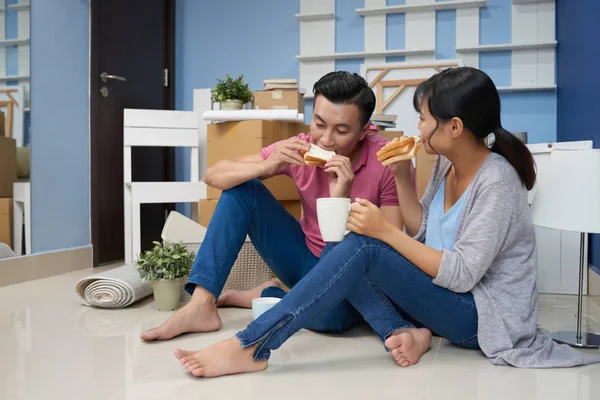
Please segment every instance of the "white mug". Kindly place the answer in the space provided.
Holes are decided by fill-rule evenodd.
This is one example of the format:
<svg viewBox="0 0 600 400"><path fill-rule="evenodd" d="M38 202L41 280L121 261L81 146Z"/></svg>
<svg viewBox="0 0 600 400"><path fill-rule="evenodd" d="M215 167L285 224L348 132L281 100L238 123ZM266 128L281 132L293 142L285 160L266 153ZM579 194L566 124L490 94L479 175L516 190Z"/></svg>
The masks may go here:
<svg viewBox="0 0 600 400"><path fill-rule="evenodd" d="M252 300L252 312L254 320L258 318L262 314L270 309L281 300L280 298L270 297L265 297L263 298L256 298Z"/></svg>
<svg viewBox="0 0 600 400"><path fill-rule="evenodd" d="M351 207L351 200L348 198L317 198L317 215L320 232L324 242L341 242L350 231L347 230L347 225Z"/></svg>

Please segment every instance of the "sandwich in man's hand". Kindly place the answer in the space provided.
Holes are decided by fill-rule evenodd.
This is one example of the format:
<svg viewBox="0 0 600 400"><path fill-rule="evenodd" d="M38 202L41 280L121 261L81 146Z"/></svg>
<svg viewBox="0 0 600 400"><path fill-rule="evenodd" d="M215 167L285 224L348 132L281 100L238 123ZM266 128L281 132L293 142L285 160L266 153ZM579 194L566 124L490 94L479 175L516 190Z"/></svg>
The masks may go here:
<svg viewBox="0 0 600 400"><path fill-rule="evenodd" d="M379 161L385 166L400 161L409 160L415 157L420 147L421 139L417 136L410 136L408 137L404 136L389 143L376 153Z"/></svg>
<svg viewBox="0 0 600 400"><path fill-rule="evenodd" d="M306 165L311 166L322 166L326 164L336 153L333 151L329 151L321 148L313 144L311 144L309 151L302 154L305 161Z"/></svg>

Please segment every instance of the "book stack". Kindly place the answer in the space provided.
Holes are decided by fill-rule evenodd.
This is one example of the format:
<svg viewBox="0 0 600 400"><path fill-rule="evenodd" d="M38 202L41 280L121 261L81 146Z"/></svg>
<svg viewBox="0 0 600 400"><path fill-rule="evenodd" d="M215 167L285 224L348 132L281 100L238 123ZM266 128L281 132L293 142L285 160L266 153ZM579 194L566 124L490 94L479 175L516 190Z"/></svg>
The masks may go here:
<svg viewBox="0 0 600 400"><path fill-rule="evenodd" d="M396 128L396 123L397 115L377 114L373 114L370 121L371 125L373 125L375 129L380 130L384 130L387 128Z"/></svg>
<svg viewBox="0 0 600 400"><path fill-rule="evenodd" d="M264 89L265 91L270 90L298 90L299 86L296 79L266 79L263 81Z"/></svg>

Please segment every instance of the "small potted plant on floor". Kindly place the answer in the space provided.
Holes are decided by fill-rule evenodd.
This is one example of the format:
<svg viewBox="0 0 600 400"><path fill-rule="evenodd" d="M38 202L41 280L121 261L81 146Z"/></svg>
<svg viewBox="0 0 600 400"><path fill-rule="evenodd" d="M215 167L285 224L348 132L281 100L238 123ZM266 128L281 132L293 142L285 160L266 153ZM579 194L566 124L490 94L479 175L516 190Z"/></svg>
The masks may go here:
<svg viewBox="0 0 600 400"><path fill-rule="evenodd" d="M234 81L228 73L223 81L223 79L217 79L217 84L211 91L211 97L213 102L221 103L220 110L238 110L242 109L243 104L250 102L253 98L253 94L246 83L244 82L243 75L241 75Z"/></svg>
<svg viewBox="0 0 600 400"><path fill-rule="evenodd" d="M194 260L194 254L188 250L182 243L162 242L154 242L154 248L143 253L136 262L138 272L143 280L147 280L152 282L154 297L156 305L158 310L167 311L175 310L179 304L182 289L186 278L189 274Z"/></svg>

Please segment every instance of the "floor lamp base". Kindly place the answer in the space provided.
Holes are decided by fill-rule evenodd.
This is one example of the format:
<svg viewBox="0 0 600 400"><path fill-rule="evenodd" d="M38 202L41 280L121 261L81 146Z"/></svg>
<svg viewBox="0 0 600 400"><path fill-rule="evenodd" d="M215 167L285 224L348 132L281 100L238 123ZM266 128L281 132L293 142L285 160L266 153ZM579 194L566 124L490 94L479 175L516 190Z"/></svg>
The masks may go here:
<svg viewBox="0 0 600 400"><path fill-rule="evenodd" d="M577 332L573 331L561 331L552 333L553 339L558 342L581 348L600 348L600 335L589 333L582 332L580 338L577 338Z"/></svg>

